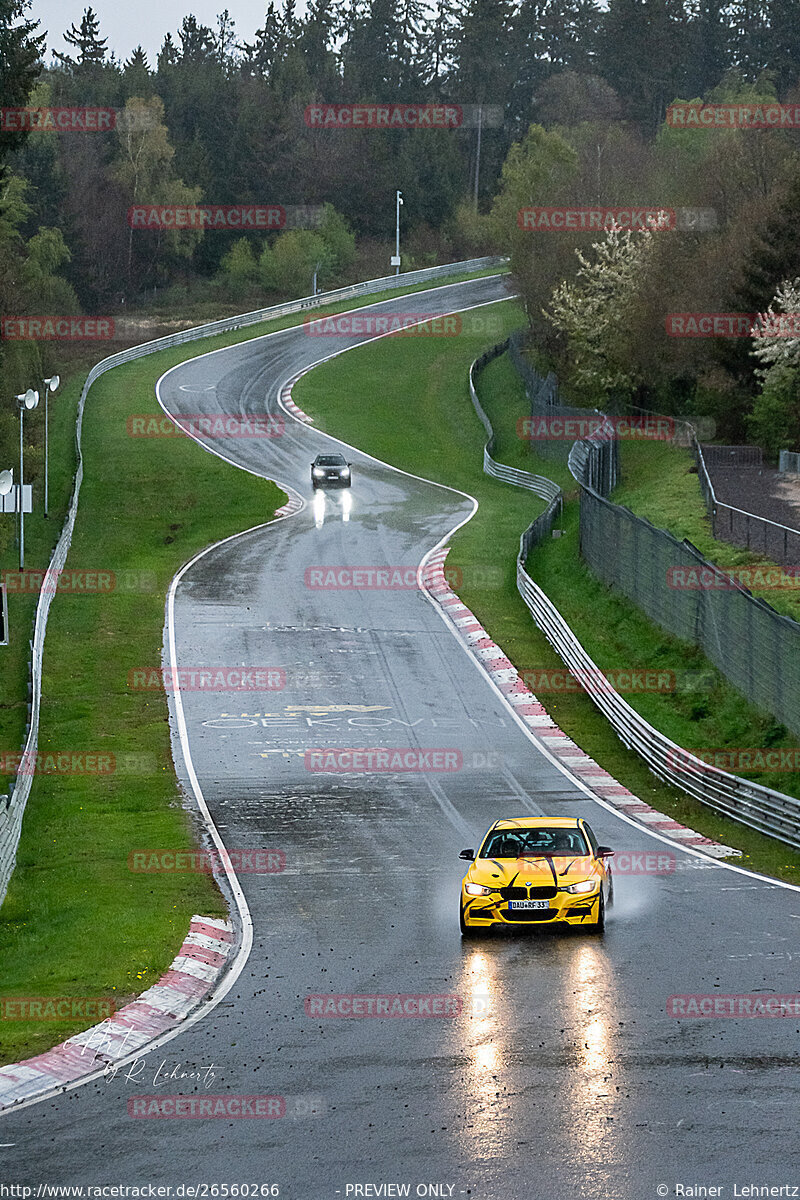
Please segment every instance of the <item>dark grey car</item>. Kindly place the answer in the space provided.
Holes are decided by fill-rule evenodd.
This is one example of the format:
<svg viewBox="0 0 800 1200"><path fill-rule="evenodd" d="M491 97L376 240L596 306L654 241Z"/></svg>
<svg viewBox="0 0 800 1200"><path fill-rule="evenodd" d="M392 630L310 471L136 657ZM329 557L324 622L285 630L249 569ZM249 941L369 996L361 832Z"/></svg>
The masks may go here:
<svg viewBox="0 0 800 1200"><path fill-rule="evenodd" d="M312 489L321 488L351 487L351 466L341 454L319 454L311 465L311 475Z"/></svg>

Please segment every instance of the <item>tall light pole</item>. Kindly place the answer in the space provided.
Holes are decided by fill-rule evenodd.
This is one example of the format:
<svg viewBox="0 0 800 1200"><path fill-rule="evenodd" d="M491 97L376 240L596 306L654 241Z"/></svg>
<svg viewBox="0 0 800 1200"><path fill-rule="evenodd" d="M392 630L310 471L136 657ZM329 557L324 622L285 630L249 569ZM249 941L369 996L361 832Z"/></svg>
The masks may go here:
<svg viewBox="0 0 800 1200"><path fill-rule="evenodd" d="M20 536L19 540L20 558L20 571L24 571L24 488L23 465L23 440L24 412L34 410L39 402L39 392L29 388L25 393L17 396L20 418L20 459L18 493L18 501L20 524Z"/></svg>
<svg viewBox="0 0 800 1200"><path fill-rule="evenodd" d="M399 275L399 210L403 201L403 192L397 192L396 200L397 200L395 216L395 275Z"/></svg>
<svg viewBox="0 0 800 1200"><path fill-rule="evenodd" d="M481 149L482 119L482 104L478 104L478 111L477 135L476 146L476 160L474 190L474 208L476 212L478 211L479 193L479 180Z"/></svg>
<svg viewBox="0 0 800 1200"><path fill-rule="evenodd" d="M60 378L57 374L44 380L45 390L45 469L44 496L44 516L48 518L49 469L49 449L48 426L48 401L49 393L55 393L60 384Z"/></svg>

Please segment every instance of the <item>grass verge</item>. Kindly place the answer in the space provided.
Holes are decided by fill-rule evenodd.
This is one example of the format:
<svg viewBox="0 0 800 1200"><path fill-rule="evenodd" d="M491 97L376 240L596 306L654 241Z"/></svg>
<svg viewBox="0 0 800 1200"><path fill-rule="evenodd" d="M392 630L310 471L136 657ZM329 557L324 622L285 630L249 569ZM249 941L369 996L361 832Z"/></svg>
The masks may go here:
<svg viewBox="0 0 800 1200"><path fill-rule="evenodd" d="M469 364L485 347L485 340L461 337L451 342L389 339L345 354L300 379L294 390L295 399L325 430L394 465L466 491L478 499L480 507L473 519L454 536L447 566L460 569L463 580L458 593L521 671L564 665L535 626L516 588L514 567L520 533L543 508L542 501L482 475L483 431L467 396L466 376ZM479 393L497 434L496 458L556 479L567 495L565 536L546 545L532 570L600 666L654 665L674 669L713 671L701 654L662 633L625 600L614 596L589 574L577 555L577 487L565 467L533 458L516 436L517 419L528 414L523 387L505 356L491 363L479 379ZM542 697L557 723L608 771L648 803L716 840L742 849L744 864L791 882L800 882L800 856L774 840L755 833L657 781L637 755L627 750L587 694L577 693ZM722 695L715 686L708 695L644 696L646 717L659 727L660 712L652 701L675 702L690 745L710 735ZM729 736L738 728L754 744L751 721L760 720L726 684L725 699ZM498 304L507 332L522 323L523 315L515 302ZM354 394L365 398L356 408L351 401ZM763 728L764 739L779 731ZM724 745L714 739L701 744Z"/></svg>

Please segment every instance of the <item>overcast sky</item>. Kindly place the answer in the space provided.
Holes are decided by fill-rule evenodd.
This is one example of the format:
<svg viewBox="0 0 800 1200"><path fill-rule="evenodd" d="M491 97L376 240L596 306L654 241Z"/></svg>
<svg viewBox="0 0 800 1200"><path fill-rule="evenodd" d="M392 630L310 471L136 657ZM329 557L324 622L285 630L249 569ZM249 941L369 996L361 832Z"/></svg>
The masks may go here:
<svg viewBox="0 0 800 1200"><path fill-rule="evenodd" d="M201 23L215 27L217 14L228 8L235 22L238 41L251 41L254 32L262 23L268 0L127 0L91 0L91 6L100 19L101 36L108 38L108 46L120 60L126 60L137 44L141 43L148 54L152 67L167 31L171 31L174 37L185 15L194 14ZM53 49L65 51L62 33L73 24L79 25L85 8L90 6L90 0L33 0L30 11L32 18L40 22L40 28L48 30L48 63ZM298 4L298 12L305 9L305 4Z"/></svg>

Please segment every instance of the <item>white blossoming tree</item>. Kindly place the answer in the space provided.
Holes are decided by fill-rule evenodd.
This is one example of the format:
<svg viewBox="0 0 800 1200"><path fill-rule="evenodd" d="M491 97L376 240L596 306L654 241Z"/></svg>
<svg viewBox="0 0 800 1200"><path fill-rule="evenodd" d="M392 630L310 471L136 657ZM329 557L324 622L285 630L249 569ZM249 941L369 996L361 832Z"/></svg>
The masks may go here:
<svg viewBox="0 0 800 1200"><path fill-rule="evenodd" d="M752 331L752 354L759 362L755 372L761 379L762 391L755 401L748 422L748 434L764 448L769 456L775 458L781 449L800 450L800 277L781 282L767 311L761 314Z"/></svg>
<svg viewBox="0 0 800 1200"><path fill-rule="evenodd" d="M581 266L574 281L564 281L554 291L549 310L541 311L567 337L574 381L591 393L630 392L639 381L626 360L625 347L631 312L652 246L653 232L649 230L635 232L611 228L603 242L593 243L594 261L579 249L575 252Z"/></svg>
<svg viewBox="0 0 800 1200"><path fill-rule="evenodd" d="M761 365L756 368L756 373L764 382L774 368L800 369L800 276L792 280L784 280L777 289L773 300L766 312L759 314L758 322L752 330L753 347L751 352Z"/></svg>

